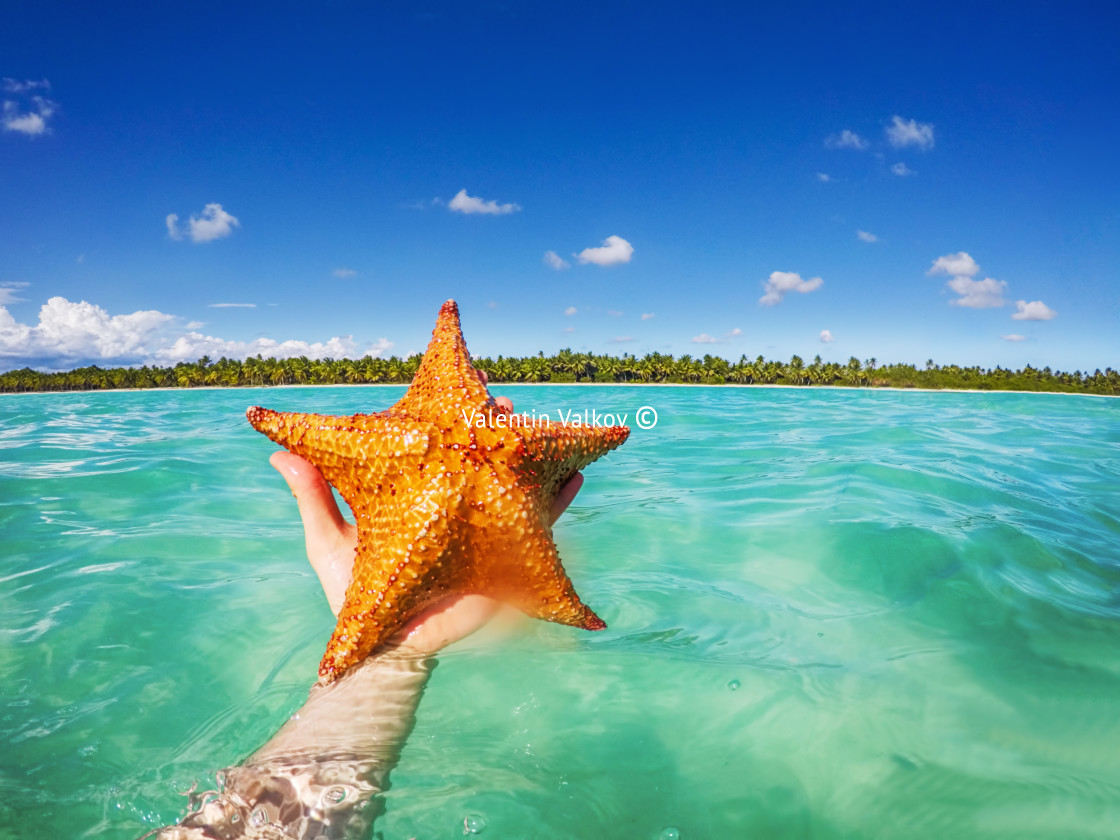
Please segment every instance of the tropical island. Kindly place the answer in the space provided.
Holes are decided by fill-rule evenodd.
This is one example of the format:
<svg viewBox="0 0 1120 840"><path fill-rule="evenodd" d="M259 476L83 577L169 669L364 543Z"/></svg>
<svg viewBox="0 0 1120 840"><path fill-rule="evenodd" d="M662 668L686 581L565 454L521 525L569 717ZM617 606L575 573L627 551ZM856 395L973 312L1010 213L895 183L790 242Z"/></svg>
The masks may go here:
<svg viewBox="0 0 1120 840"><path fill-rule="evenodd" d="M1103 370L1066 372L1028 366L1018 370L936 365L931 358L922 369L910 364L880 365L874 357L862 362L853 356L846 364L823 362L819 354L808 364L796 354L787 363L743 356L735 362L709 354L699 357L649 353L639 358L631 354L618 356L578 353L566 348L550 356L475 358L476 368L486 372L491 383L582 383L830 386L1052 392L1120 395L1120 373L1110 367ZM168 367L147 366L106 368L88 366L62 372L44 372L25 367L0 374L0 392L43 392L127 389L212 387L254 387L283 385L406 384L411 381L420 363L420 353L406 358L365 356L359 359L263 358L259 355L243 360L206 357Z"/></svg>

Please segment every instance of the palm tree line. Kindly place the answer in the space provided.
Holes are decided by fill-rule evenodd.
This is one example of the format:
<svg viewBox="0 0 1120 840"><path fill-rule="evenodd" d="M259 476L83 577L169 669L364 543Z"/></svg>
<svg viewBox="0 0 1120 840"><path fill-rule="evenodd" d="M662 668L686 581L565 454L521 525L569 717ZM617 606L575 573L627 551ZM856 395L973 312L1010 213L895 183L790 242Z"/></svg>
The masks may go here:
<svg viewBox="0 0 1120 840"><path fill-rule="evenodd" d="M742 355L737 362L709 354L699 357L649 353L639 358L631 354L616 356L574 352L566 348L551 356L505 357L473 359L477 368L486 372L491 383L661 383L878 387L1023 391L1047 391L1120 395L1120 373L1112 369L1066 372L1028 366L1019 370L936 365L931 358L922 369L908 364L880 365L874 357L862 362L853 356L846 364L823 362L818 354L809 365L796 354L787 363ZM406 384L412 380L422 357L418 354L406 358L312 359L305 356L280 359L257 356L242 360L222 358L215 362L208 357L167 367L150 366L106 368L87 366L64 372L41 372L26 368L0 373L0 392L76 391L122 389L351 384Z"/></svg>

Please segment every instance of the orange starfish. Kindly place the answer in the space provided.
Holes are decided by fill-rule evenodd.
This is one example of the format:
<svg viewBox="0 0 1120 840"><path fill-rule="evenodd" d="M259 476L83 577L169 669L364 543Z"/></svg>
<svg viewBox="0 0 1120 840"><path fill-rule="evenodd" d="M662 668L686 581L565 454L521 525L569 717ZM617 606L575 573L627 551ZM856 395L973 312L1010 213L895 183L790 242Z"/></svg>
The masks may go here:
<svg viewBox="0 0 1120 840"><path fill-rule="evenodd" d="M630 428L568 425L515 414L495 403L470 358L463 338L456 303L448 300L441 308L429 347L406 394L391 408L380 413L339 416L277 412L255 406L247 410L248 422L275 442L315 464L351 507L357 524L358 542L351 583L319 670L321 684L332 682L370 653L428 605L453 593L482 593L511 599L530 616L592 630L604 629L605 623L580 601L555 549L547 516L558 490L573 474L626 441Z"/></svg>

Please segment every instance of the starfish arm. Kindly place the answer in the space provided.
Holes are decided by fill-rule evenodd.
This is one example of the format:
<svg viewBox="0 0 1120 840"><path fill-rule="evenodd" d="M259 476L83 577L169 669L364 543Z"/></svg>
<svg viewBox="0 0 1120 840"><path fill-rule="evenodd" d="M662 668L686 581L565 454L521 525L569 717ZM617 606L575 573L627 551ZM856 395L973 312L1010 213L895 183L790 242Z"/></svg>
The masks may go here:
<svg viewBox="0 0 1120 840"><path fill-rule="evenodd" d="M546 426L528 426L517 430L521 441L521 458L519 470L527 484L540 487L540 502L546 510L563 484L577 472L623 443L631 432L627 426L598 427L590 426L582 427L553 423Z"/></svg>
<svg viewBox="0 0 1120 840"><path fill-rule="evenodd" d="M424 478L413 476L403 479L398 492L380 494L378 504L359 515L358 544L352 577L337 623L320 666L320 682L330 682L370 654L426 606L463 587L464 569L452 561L452 531L457 518L456 510L463 502L461 479L441 472L431 472Z"/></svg>
<svg viewBox="0 0 1120 840"><path fill-rule="evenodd" d="M590 630L605 629L606 623L582 602L564 569L548 528L543 521L530 514L520 527L504 530L502 537L492 538L485 547L493 562L475 572L493 578L472 581L476 589L500 593L531 617Z"/></svg>
<svg viewBox="0 0 1120 840"><path fill-rule="evenodd" d="M427 350L408 390L392 410L427 419L445 430L462 421L461 412L481 409L493 404L482 378L473 365L462 334L457 304L450 299L442 306Z"/></svg>
<svg viewBox="0 0 1120 840"><path fill-rule="evenodd" d="M429 450L429 425L384 414L341 416L280 412L255 406L246 410L247 417L253 427L284 448L311 461L338 490L358 515L356 502L361 496L361 487L380 474L397 469L403 464L412 465Z"/></svg>

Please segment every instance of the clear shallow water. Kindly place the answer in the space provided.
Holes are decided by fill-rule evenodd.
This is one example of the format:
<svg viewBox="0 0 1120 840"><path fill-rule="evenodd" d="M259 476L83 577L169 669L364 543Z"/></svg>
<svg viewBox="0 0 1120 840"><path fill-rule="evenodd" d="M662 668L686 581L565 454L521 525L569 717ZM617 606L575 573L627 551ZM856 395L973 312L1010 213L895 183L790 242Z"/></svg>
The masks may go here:
<svg viewBox="0 0 1120 840"><path fill-rule="evenodd" d="M611 627L595 635L535 622L518 638L497 643L476 637L445 653L432 677L377 829L387 838L462 838L464 817L485 816L484 838L655 838L670 825L685 839L726 837L1115 838L1120 811L1120 401L1067 396L693 388L503 387L520 410L658 410L660 422L588 470L584 491L557 529L558 544L580 592ZM403 389L357 388L22 395L0 401L0 838L133 837L184 812L183 792L256 749L304 699L333 622L303 558L301 529L287 488L266 463L273 446L242 419L245 405L344 413L388 407Z"/></svg>

